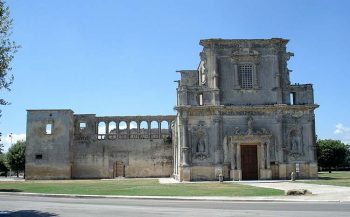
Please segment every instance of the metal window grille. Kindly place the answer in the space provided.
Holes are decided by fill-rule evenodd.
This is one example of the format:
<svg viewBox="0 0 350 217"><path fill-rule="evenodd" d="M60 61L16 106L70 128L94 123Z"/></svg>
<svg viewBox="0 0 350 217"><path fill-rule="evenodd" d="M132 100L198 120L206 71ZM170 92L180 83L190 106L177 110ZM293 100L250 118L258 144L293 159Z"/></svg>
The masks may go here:
<svg viewBox="0 0 350 217"><path fill-rule="evenodd" d="M253 66L251 65L241 65L239 66L240 78L240 84L241 88L246 89L252 89L253 87Z"/></svg>

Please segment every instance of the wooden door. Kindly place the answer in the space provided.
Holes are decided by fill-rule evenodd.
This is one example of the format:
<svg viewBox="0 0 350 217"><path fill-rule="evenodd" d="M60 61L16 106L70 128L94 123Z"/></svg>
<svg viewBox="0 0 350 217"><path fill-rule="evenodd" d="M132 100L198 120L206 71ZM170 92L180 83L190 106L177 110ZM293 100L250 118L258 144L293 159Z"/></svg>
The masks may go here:
<svg viewBox="0 0 350 217"><path fill-rule="evenodd" d="M125 166L123 162L119 161L117 161L116 164L116 177L125 177Z"/></svg>
<svg viewBox="0 0 350 217"><path fill-rule="evenodd" d="M257 145L241 145L241 164L242 176L242 180L258 180L258 168L257 149Z"/></svg>

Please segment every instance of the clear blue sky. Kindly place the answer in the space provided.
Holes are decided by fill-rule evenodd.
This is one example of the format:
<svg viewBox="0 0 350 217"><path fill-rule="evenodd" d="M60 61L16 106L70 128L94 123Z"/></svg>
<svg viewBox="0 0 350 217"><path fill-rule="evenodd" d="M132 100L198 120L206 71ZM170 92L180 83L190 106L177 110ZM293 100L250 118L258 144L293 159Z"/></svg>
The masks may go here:
<svg viewBox="0 0 350 217"><path fill-rule="evenodd" d="M317 133L319 138L332 138L350 142L349 86L350 34L350 1L321 0L313 1L298 0L289 1L271 0L239 1L229 0L167 1L161 0L157 1L75 0L8 0L14 22L13 37L22 47L16 55L12 65L15 82L10 93L1 91L2 96L13 104L2 108L3 116L0 120L0 130L4 135L3 141L9 133L23 136L26 129L26 109L42 109L69 108L78 113L95 113L99 115L141 115L174 114L173 108L176 102L176 85L173 81L180 78L175 71L181 69L196 69L199 62L199 40L205 38L265 38L280 37L290 39L288 50L296 54L289 62L292 83L314 83L315 101L321 107L316 111Z"/></svg>

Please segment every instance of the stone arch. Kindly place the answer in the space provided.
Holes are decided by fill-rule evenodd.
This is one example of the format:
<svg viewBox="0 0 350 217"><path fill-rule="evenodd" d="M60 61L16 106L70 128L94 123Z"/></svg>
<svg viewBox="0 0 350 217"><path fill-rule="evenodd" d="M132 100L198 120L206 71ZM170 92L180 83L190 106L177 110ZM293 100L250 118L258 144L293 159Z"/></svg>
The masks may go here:
<svg viewBox="0 0 350 217"><path fill-rule="evenodd" d="M151 129L151 134L158 134L159 132L158 133L159 125L158 121L151 121L151 125L150 123L151 128L150 131Z"/></svg>
<svg viewBox="0 0 350 217"><path fill-rule="evenodd" d="M140 124L140 134L148 134L148 129L149 131L148 126L148 125L147 121L141 121Z"/></svg>
<svg viewBox="0 0 350 217"><path fill-rule="evenodd" d="M127 134L127 127L128 129L127 122L125 121L120 121L119 124L118 128L119 130L119 134Z"/></svg>
<svg viewBox="0 0 350 217"><path fill-rule="evenodd" d="M117 134L117 125L115 121L111 121L110 123L109 121L109 128L108 126L109 134Z"/></svg>
<svg viewBox="0 0 350 217"><path fill-rule="evenodd" d="M164 121L161 122L161 133L164 134L168 134L169 130L169 122L164 120Z"/></svg>
<svg viewBox="0 0 350 217"><path fill-rule="evenodd" d="M99 135L106 134L106 123L103 121L102 121L98 123L98 127L97 131Z"/></svg>
<svg viewBox="0 0 350 217"><path fill-rule="evenodd" d="M136 121L132 121L130 122L129 123L129 129L131 134L138 134L138 123Z"/></svg>

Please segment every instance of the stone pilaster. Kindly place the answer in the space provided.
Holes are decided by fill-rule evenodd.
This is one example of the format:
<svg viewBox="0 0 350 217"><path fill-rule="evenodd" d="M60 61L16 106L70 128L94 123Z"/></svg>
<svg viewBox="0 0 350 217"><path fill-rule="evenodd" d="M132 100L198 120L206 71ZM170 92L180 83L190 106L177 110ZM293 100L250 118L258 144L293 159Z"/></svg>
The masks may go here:
<svg viewBox="0 0 350 217"><path fill-rule="evenodd" d="M186 118L180 118L180 125L182 133L181 144L183 159L182 165L186 167L186 166L190 166L190 155L189 157L190 152L190 148L188 142L188 119Z"/></svg>

